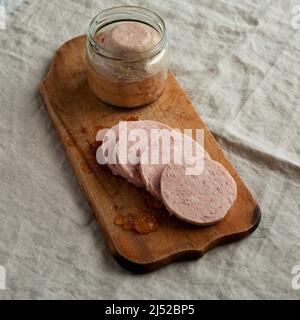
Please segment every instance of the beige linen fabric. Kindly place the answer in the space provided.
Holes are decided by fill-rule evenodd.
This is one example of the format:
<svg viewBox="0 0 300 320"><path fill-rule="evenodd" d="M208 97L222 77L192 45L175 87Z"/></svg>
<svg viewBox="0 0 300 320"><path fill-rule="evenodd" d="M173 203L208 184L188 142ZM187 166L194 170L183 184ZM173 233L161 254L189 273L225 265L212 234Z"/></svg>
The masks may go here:
<svg viewBox="0 0 300 320"><path fill-rule="evenodd" d="M146 1L76 0L27 0L9 16L7 30L0 30L0 264L7 269L6 290L0 290L0 299L77 299L116 298L227 299L279 298L298 299L300 292L292 288L292 268L300 262L300 32L292 26L292 7L298 2L283 0L262 1L256 0ZM176 263L151 274L135 276L120 267L112 258L103 237L81 192L38 93L39 83L47 71L56 49L68 39L86 32L89 21L100 10L123 3L144 5L160 12L166 21L169 32L172 70L260 204L263 215L259 228L248 239L215 249L197 261Z"/></svg>

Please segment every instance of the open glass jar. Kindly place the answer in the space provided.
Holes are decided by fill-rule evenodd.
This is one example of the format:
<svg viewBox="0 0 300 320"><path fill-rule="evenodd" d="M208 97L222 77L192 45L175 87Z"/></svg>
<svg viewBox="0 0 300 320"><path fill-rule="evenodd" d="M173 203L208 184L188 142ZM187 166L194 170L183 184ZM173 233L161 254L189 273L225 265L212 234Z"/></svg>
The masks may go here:
<svg viewBox="0 0 300 320"><path fill-rule="evenodd" d="M156 13L144 8L131 6L123 6L109 9L98 14L91 23L88 34L86 59L87 63L87 73L88 81L91 91L100 99L104 102L115 106L131 108L146 105L156 100L162 93L165 87L168 70L168 44L165 23Z"/></svg>

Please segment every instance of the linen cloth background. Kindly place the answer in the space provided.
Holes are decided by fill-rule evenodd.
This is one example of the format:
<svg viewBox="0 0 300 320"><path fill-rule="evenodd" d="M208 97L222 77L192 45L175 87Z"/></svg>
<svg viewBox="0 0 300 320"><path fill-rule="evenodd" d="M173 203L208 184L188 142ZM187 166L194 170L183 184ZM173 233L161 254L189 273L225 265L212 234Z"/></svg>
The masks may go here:
<svg viewBox="0 0 300 320"><path fill-rule="evenodd" d="M291 10L297 1L277 0L267 1L251 0L136 1L86 0L27 0L9 16L7 30L0 30L0 261L7 271L6 290L0 290L0 299L84 299L107 298L207 299L300 298L300 291L292 288L292 267L300 263L300 106L300 32L291 26L292 15ZM57 48L69 39L85 32L92 17L101 10L120 4L142 5L154 9L164 17L169 31L171 62L171 69L201 115L215 135L262 208L262 220L258 229L247 239L212 250L199 260L173 264L148 275L133 275L122 268L112 258L90 209L81 192L39 95L38 88L40 82L47 72L52 58Z"/></svg>

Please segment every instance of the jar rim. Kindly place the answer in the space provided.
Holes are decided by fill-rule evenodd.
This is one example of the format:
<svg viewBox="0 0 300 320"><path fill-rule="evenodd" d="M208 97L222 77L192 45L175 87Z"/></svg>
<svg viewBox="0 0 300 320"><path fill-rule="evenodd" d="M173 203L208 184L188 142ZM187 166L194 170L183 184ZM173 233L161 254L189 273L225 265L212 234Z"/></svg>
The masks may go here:
<svg viewBox="0 0 300 320"><path fill-rule="evenodd" d="M167 43L167 37L166 26L164 21L158 14L153 11L149 9L138 6L117 6L101 11L94 17L89 26L88 34L87 34L89 43L92 47L98 54L110 59L121 61L138 61L146 59L153 57L162 51L165 47ZM95 36L102 28L110 24L123 21L135 21L147 24L146 22L133 17L124 19L116 20L104 25L93 31L93 28L98 24L97 19L103 20L106 16L107 17L119 14L128 14L130 15L135 13L138 14L143 14L149 18L153 19L153 23L155 23L159 30L151 24L151 27L155 28L156 31L160 33L161 37L158 43L151 47L139 53L122 53L122 55L119 55L115 52L107 49L98 42L96 41Z"/></svg>

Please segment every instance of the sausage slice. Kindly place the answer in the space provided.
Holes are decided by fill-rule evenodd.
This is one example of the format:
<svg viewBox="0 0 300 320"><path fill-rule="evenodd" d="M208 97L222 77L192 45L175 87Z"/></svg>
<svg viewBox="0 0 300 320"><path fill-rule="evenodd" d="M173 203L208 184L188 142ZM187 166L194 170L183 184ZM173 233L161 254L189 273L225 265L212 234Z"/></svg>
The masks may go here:
<svg viewBox="0 0 300 320"><path fill-rule="evenodd" d="M162 200L169 212L179 218L190 223L198 225L212 225L224 218L236 199L237 193L237 187L235 181L223 165L213 160L205 160L203 172L199 175L186 175L186 166L182 165L170 165L165 168L162 174L161 181L161 192Z"/></svg>
<svg viewBox="0 0 300 320"><path fill-rule="evenodd" d="M203 148L203 147L194 140L188 136L177 133L180 137L180 141L171 140L170 148L163 148L161 144L157 144L153 145L145 150L142 155L139 168L141 176L146 186L146 189L154 196L159 199L161 199L161 192L160 188L161 176L163 171L168 164L177 164L176 159L180 159L182 160L181 164L187 164L188 160L193 158L196 156L200 158L200 162L204 159L210 159L209 155ZM150 151L159 154L159 162L156 164L151 163L150 155ZM186 141L190 140L192 146L192 150L184 149L183 136ZM170 161L168 163L163 159L169 159Z"/></svg>
<svg viewBox="0 0 300 320"><path fill-rule="evenodd" d="M133 158L134 162L128 161L124 163L126 161L121 161L120 146L120 141L118 141L115 147L116 159L116 164L113 168L115 172L120 175L124 178L138 187L145 187L144 181L141 178L139 170L140 155L147 148L150 143L151 139L151 129L164 129L171 130L171 128L165 124L156 121L146 120L141 120L139 121L132 121L127 123L127 134L130 134L131 130L136 129L141 129L145 132L146 136L144 137L138 135L139 145L136 144L137 141L127 141L127 157L131 156L129 160ZM118 134L122 134L122 129Z"/></svg>

